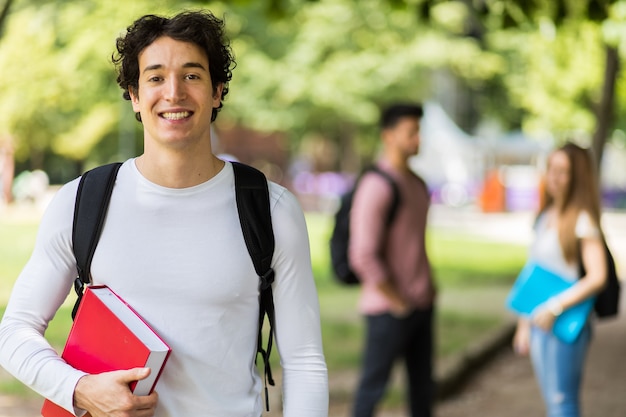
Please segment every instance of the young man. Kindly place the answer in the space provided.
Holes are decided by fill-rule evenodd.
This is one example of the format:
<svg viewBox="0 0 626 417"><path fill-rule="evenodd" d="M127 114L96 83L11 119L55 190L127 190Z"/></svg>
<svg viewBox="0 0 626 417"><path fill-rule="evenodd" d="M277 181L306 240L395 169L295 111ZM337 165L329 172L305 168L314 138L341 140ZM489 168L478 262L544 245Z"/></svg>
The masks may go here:
<svg viewBox="0 0 626 417"><path fill-rule="evenodd" d="M415 104L394 104L382 113L381 121L383 153L376 166L395 180L399 193L399 204L392 222L387 226L386 221L393 199L393 191L389 182L379 174L369 171L360 181L355 193L351 213L349 255L351 266L362 282L359 308L366 321L366 335L362 374L356 395L353 413L354 417L372 417L377 404L383 397L395 359L400 357L405 360L408 382L408 397L412 417L430 417L434 392L432 372L433 338L433 307L435 292L429 261L425 249L425 232L430 195L424 182L411 171L407 160L418 152L420 140L419 131L422 107Z"/></svg>
<svg viewBox="0 0 626 417"><path fill-rule="evenodd" d="M210 127L227 93L234 61L223 31L223 22L207 12L185 12L168 19L150 15L137 19L117 41L118 82L144 127L144 154L124 162L118 174L104 227L91 268L93 284L106 284L128 302L173 349L153 394L140 397L129 392L128 382L145 378L151 370L143 368L89 375L68 366L42 337L48 323L67 296L76 275L76 262L72 253L72 221L77 179L65 185L57 194L44 215L34 252L18 279L0 327L0 359L3 366L36 391L79 416L85 409L93 417L114 415L186 417L190 416L259 417L262 413L261 379L255 367L259 305L258 280L241 232L235 198L232 165L215 157L211 148ZM303 214L294 196L277 184L270 183L271 212L276 243L272 266L276 274L273 291L276 314L276 336L283 372L284 416L327 417L328 400L327 372L322 349L318 304L310 261L308 239Z"/></svg>

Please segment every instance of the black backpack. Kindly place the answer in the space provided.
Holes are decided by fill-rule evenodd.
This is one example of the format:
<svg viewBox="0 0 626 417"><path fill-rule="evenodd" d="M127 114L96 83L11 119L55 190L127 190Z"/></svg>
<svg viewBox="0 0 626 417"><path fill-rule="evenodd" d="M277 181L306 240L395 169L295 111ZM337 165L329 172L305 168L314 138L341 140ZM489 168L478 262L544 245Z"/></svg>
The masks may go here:
<svg viewBox="0 0 626 417"><path fill-rule="evenodd" d="M608 318L616 316L619 312L620 290L620 283L618 278L614 259L605 240L603 239L606 257L607 279L605 287L596 295L596 299L594 305L594 310L598 318ZM582 261L582 257L579 252L579 276L581 277L585 276L586 272Z"/></svg>
<svg viewBox="0 0 626 417"><path fill-rule="evenodd" d="M348 285L355 285L361 283L358 277L352 270L349 263L348 254L348 249L350 233L350 213L354 194L359 182L363 175L369 172L375 172L386 180L392 188L393 198L387 215L386 224L387 227L391 224L395 217L400 201L399 191L396 183L389 175L375 166L371 166L363 171L359 176L354 185L348 192L341 196L339 208L335 215L335 222L330 241L330 254L333 271L336 278L340 283Z"/></svg>
<svg viewBox="0 0 626 417"><path fill-rule="evenodd" d="M275 318L271 283L274 281L274 272L271 266L274 249L274 238L270 212L270 204L267 180L261 172L249 166L233 162L235 181L236 202L242 231L248 251L260 280L260 309L258 330L257 351L262 357L264 365L266 407L269 412L269 404L267 384L274 385L269 361L273 340ZM83 285L91 283L90 274L90 266L100 235L118 170L122 163L114 163L98 167L84 173L80 179L75 204L72 240L77 264L78 276L73 284L78 297L72 313L73 319L83 295ZM262 348L262 329L266 314L270 325L267 349Z"/></svg>

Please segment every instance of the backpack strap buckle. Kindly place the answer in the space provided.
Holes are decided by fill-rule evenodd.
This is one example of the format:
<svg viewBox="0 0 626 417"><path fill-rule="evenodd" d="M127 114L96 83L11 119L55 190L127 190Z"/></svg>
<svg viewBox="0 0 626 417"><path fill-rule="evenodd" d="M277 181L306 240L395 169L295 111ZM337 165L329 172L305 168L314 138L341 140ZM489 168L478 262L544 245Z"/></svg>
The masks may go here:
<svg viewBox="0 0 626 417"><path fill-rule="evenodd" d="M269 268L267 272L260 276L260 288L261 290L265 290L269 288L274 281L275 275L273 268Z"/></svg>

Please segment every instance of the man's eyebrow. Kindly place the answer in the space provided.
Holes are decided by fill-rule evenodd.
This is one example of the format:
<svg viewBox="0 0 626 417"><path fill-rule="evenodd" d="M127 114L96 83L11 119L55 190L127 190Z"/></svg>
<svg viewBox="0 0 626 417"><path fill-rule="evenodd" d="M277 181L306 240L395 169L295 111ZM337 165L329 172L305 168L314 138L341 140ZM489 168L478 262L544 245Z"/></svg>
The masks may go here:
<svg viewBox="0 0 626 417"><path fill-rule="evenodd" d="M206 71L205 67L200 63L194 62L190 62L183 65L183 68L199 68Z"/></svg>
<svg viewBox="0 0 626 417"><path fill-rule="evenodd" d="M163 67L161 64L157 64L153 65L150 65L144 68L143 73L150 71L157 70Z"/></svg>
<svg viewBox="0 0 626 417"><path fill-rule="evenodd" d="M206 71L206 69L201 63L193 62L190 62L183 64L182 68L199 68ZM163 68L163 65L159 64L153 64L155 65L150 65L145 68L144 68L143 72L151 71L156 70Z"/></svg>

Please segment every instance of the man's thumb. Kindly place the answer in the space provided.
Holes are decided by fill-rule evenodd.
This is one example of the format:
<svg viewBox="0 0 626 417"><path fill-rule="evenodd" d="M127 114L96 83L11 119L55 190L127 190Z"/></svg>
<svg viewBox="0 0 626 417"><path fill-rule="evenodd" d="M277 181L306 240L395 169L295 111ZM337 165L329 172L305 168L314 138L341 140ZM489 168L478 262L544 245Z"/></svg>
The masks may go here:
<svg viewBox="0 0 626 417"><path fill-rule="evenodd" d="M136 368L130 369L126 375L125 379L129 382L134 381L141 380L147 377L150 373L150 368L142 367L144 368Z"/></svg>

